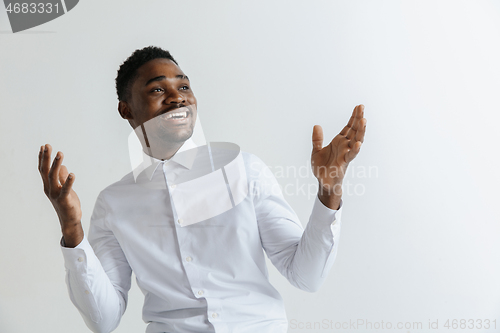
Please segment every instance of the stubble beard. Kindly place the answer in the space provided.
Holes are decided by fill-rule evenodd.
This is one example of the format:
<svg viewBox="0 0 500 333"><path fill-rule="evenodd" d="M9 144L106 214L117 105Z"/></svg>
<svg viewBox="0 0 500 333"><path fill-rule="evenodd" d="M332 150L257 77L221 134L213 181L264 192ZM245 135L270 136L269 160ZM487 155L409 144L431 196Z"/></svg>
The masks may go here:
<svg viewBox="0 0 500 333"><path fill-rule="evenodd" d="M173 130L163 123L164 119L159 118L154 130L151 136L153 140L157 141L157 144L173 146L184 143L187 140L192 136L194 129L194 125L196 118L192 119L192 121L186 129L185 125L177 130Z"/></svg>

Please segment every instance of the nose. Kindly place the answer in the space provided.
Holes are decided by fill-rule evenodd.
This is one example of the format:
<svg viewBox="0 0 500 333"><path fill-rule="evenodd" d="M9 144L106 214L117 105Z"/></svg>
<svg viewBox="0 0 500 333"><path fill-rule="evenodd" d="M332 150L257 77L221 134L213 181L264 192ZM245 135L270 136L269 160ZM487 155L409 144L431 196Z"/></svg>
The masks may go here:
<svg viewBox="0 0 500 333"><path fill-rule="evenodd" d="M166 100L165 100L167 104L174 104L185 103L185 99L182 93L177 90L173 89L172 90Z"/></svg>

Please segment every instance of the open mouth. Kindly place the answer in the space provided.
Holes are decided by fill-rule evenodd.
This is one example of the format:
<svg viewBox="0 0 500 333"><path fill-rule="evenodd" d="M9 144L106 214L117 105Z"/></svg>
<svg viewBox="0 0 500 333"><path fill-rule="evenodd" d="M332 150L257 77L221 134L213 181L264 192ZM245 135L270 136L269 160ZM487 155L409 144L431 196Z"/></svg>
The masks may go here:
<svg viewBox="0 0 500 333"><path fill-rule="evenodd" d="M186 120L190 117L190 112L189 108L185 107L181 107L183 108L176 109L172 111L170 111L162 115L162 118L167 121L172 122L182 122Z"/></svg>
<svg viewBox="0 0 500 333"><path fill-rule="evenodd" d="M172 119L170 118L177 119L186 118L187 114L187 111L183 111L181 112L173 112L167 113L167 115L165 119Z"/></svg>

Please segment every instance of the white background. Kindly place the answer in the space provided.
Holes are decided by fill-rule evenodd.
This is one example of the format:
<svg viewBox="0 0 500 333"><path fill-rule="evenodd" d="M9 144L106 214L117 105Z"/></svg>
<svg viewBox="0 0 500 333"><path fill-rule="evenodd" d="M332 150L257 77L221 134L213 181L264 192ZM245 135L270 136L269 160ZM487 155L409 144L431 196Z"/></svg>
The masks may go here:
<svg viewBox="0 0 500 333"><path fill-rule="evenodd" d="M199 103L199 114L208 141L229 141L260 157L272 168L306 166L311 150L312 125L321 124L329 141L343 128L356 104L364 103L368 122L365 142L346 180L358 185L358 193L344 194L343 224L338 257L325 285L314 295L295 289L270 265L270 280L285 298L291 332L333 332L326 328L298 330L299 325L323 321L346 322L362 319L374 323L423 322L422 330L392 330L425 332L429 322L438 320L442 332L446 319L496 319L497 328L480 332L500 331L500 254L499 173L500 5L498 1L150 1L84 0L65 16L22 33L12 34L4 8L0 9L0 154L1 158L0 295L0 332L89 332L66 292L58 219L43 191L37 168L37 152L46 143L65 153L65 163L76 176L75 188L81 199L85 231L98 192L130 171L126 140L132 128L118 116L114 80L119 65L136 49L153 44L170 50L191 81ZM314 197L299 189L316 181L310 176L296 180L291 176L277 178L283 186L289 184L287 198L306 225ZM117 332L142 332L146 328L141 319L142 295L134 282L127 311ZM372 174L356 174L371 167Z"/></svg>

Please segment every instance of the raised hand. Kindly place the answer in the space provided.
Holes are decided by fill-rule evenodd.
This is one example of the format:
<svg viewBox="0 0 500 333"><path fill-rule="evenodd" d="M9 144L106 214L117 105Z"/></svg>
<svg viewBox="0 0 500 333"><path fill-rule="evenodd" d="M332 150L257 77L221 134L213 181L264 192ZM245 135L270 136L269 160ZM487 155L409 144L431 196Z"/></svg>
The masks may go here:
<svg viewBox="0 0 500 333"><path fill-rule="evenodd" d="M76 193L72 188L75 180L74 174L69 174L67 168L62 163L64 155L58 151L51 166L51 157L52 147L47 144L40 148L38 159L38 167L43 183L44 191L54 207L60 222L65 244L68 247L74 247L80 243L83 238L83 230L81 224L81 220L82 214L80 201Z"/></svg>
<svg viewBox="0 0 500 333"><path fill-rule="evenodd" d="M325 205L333 209L337 209L339 205L342 192L342 182L349 164L358 154L364 139L366 124L367 120L364 117L364 105L358 105L354 109L348 123L342 130L327 146L323 147L323 132L321 126L314 125L312 138L313 148L311 156L311 164L313 173L319 182L319 198Z"/></svg>

